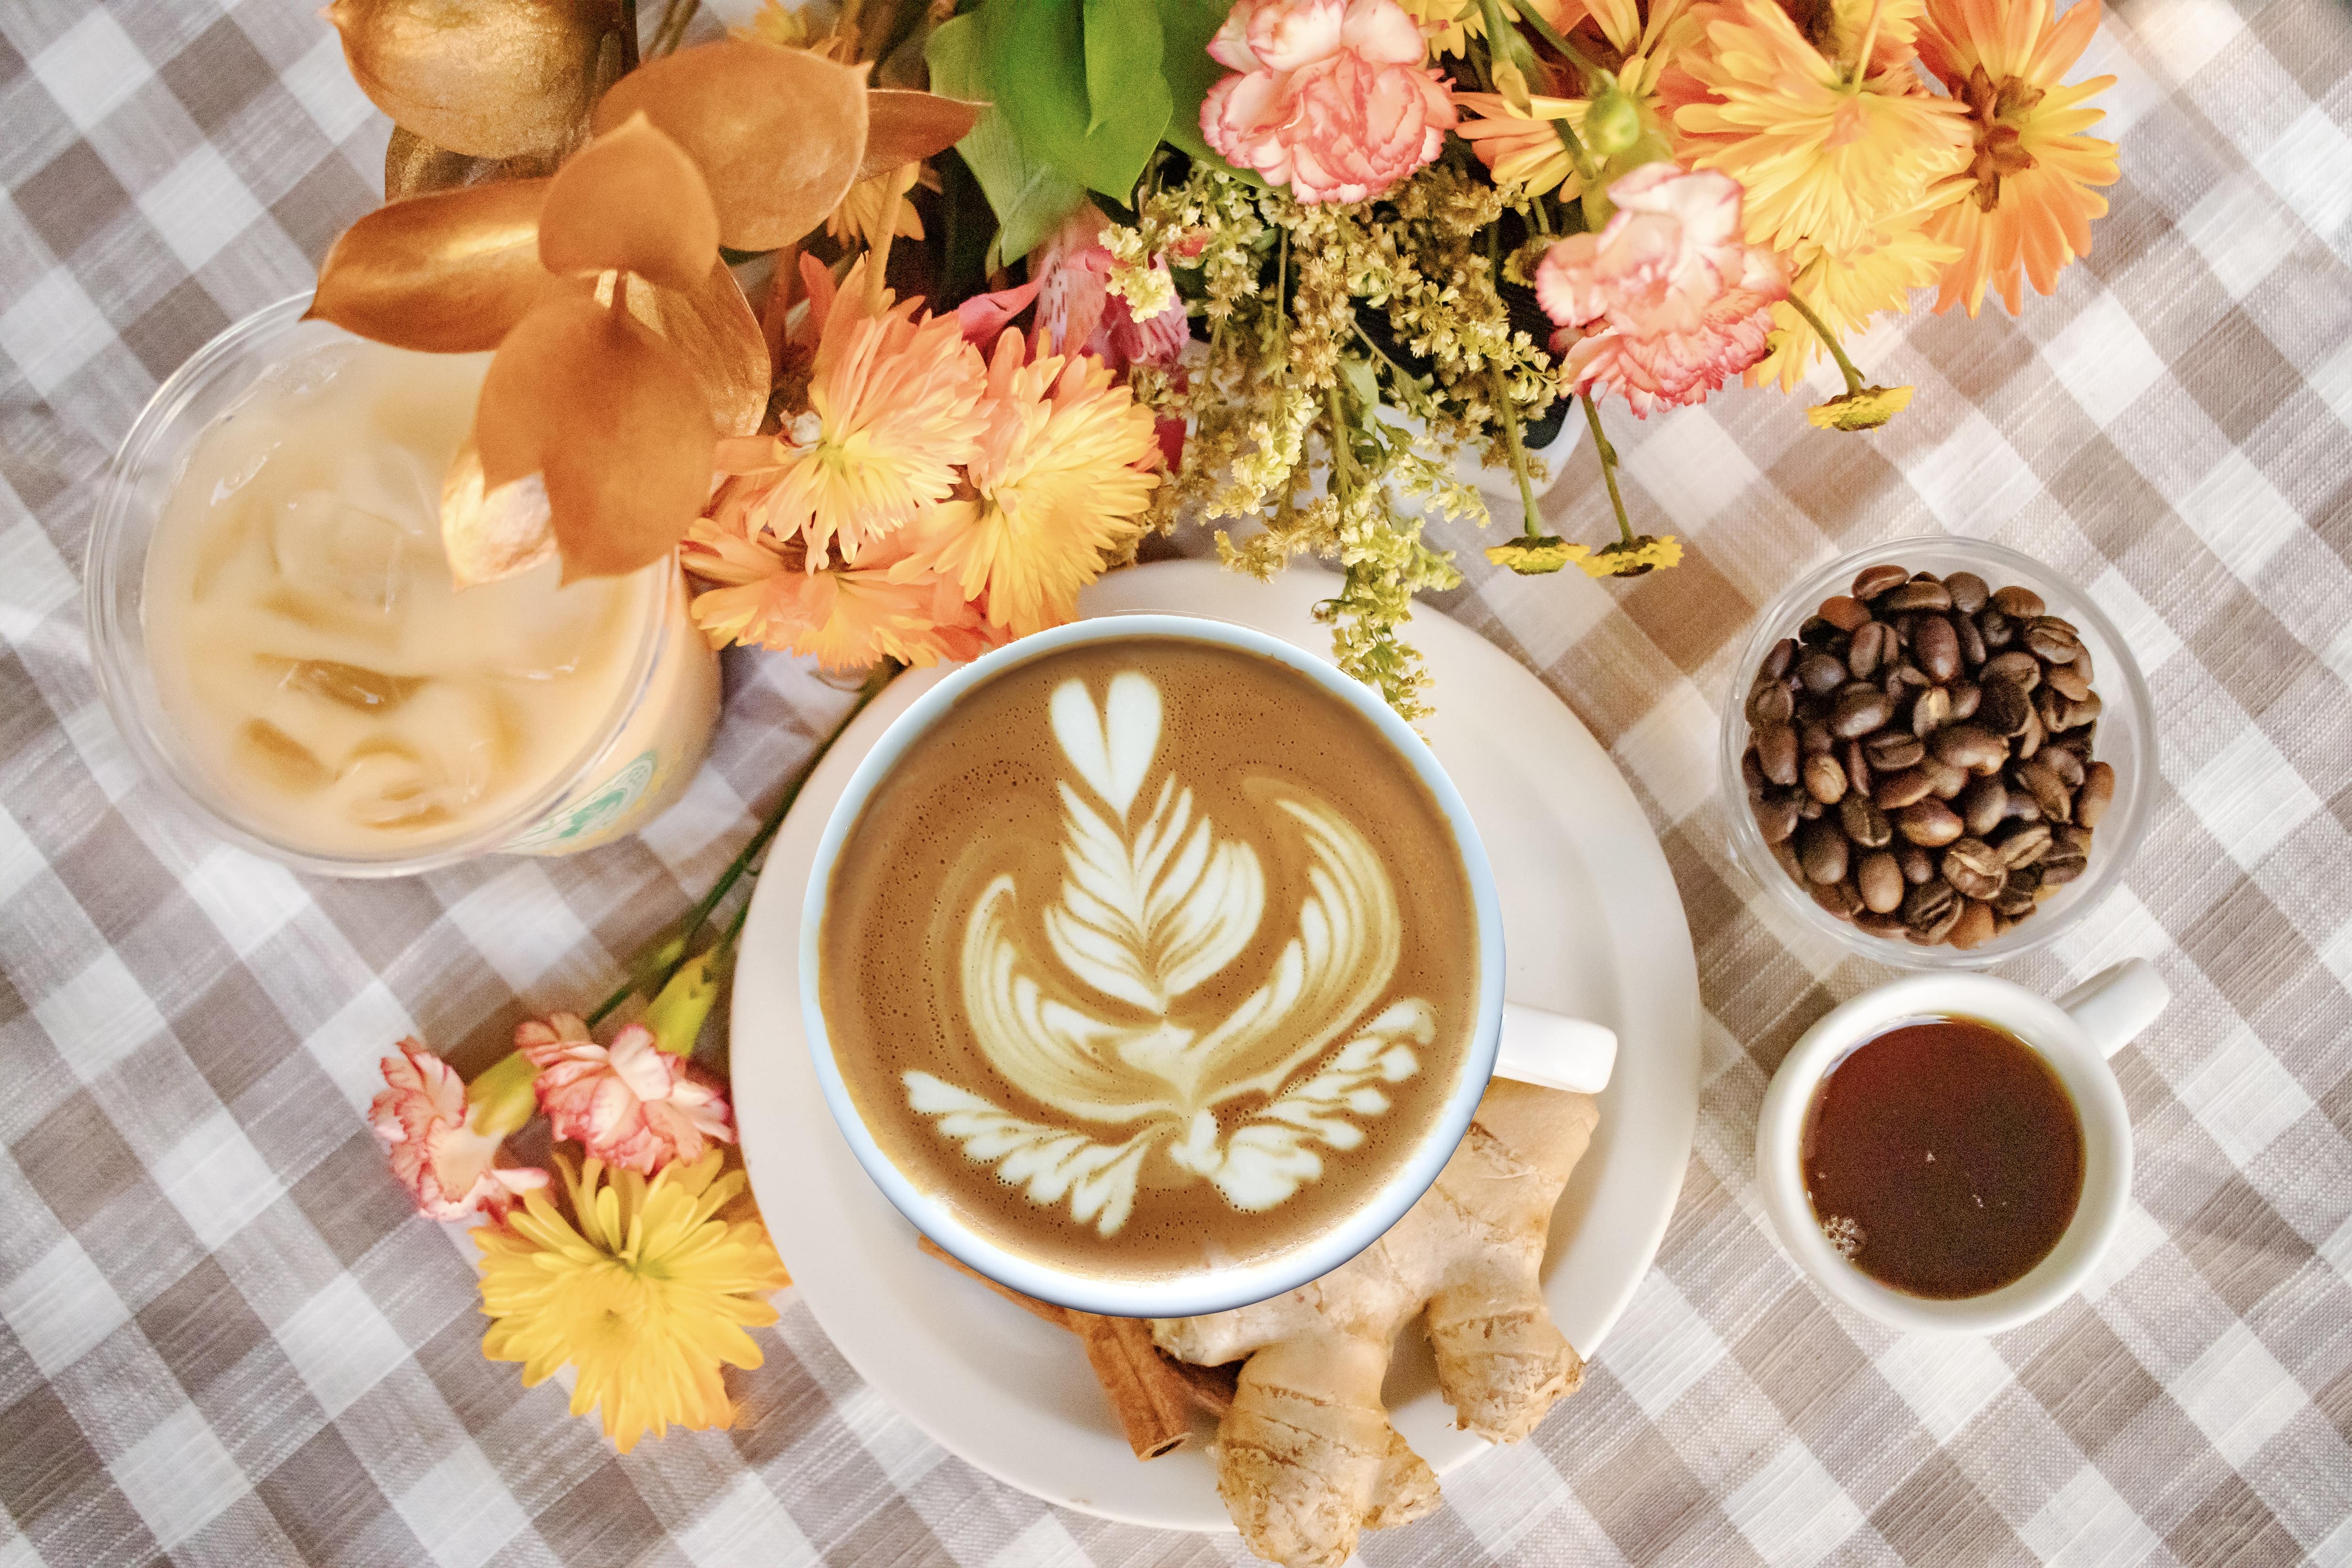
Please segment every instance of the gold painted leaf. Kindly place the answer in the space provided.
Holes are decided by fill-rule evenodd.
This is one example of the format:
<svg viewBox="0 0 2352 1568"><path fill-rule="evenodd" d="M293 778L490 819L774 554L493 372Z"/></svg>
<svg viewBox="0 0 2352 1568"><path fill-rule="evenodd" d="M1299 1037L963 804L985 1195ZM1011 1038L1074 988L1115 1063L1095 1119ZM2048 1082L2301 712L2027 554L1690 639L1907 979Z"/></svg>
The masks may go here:
<svg viewBox="0 0 2352 1568"><path fill-rule="evenodd" d="M968 135L988 105L914 90L877 87L866 93L868 121L866 150L857 178L870 178L906 163L929 158Z"/></svg>
<svg viewBox="0 0 2352 1568"><path fill-rule="evenodd" d="M556 548L545 488L537 473L492 489L487 488L479 454L470 436L460 447L443 479L440 516L445 553L456 585L462 589L523 572L555 555Z"/></svg>
<svg viewBox="0 0 2352 1568"><path fill-rule="evenodd" d="M496 182L395 201L361 218L338 237L322 264L310 316L333 321L360 335L398 347L437 353L480 352L495 348L555 280L538 260L538 223L549 180Z"/></svg>
<svg viewBox="0 0 2352 1568"><path fill-rule="evenodd" d="M695 288L682 290L656 286L641 277L627 276L625 304L630 314L679 351L702 391L718 431L730 437L755 434L765 414L772 384L771 360L760 322L730 269L716 260ZM618 275L607 273L596 280L594 297L599 304L609 305Z"/></svg>
<svg viewBox="0 0 2352 1568"><path fill-rule="evenodd" d="M674 289L700 287L718 258L719 219L701 174L678 145L639 112L598 138L554 174L539 223L540 260L551 273L578 274L624 268Z"/></svg>
<svg viewBox="0 0 2352 1568"><path fill-rule="evenodd" d="M368 98L399 124L436 145L465 156L501 159L565 146L575 133L600 88L625 64L626 42L621 32L621 6L613 0L335 0L324 14L339 31L352 75Z"/></svg>
<svg viewBox="0 0 2352 1568"><path fill-rule="evenodd" d="M596 107L592 123L600 134L641 111L680 145L702 172L719 213L721 243L737 250L770 250L795 242L816 227L855 182L864 160L867 128L866 66L844 66L810 52L732 37L688 48L649 63L622 78Z"/></svg>
<svg viewBox="0 0 2352 1568"><path fill-rule="evenodd" d="M543 483L565 578L627 574L657 560L673 547L709 496L716 433L693 374L680 353L627 314L566 289L549 296L513 330L491 363L476 411L474 433L488 492L536 473Z"/></svg>
<svg viewBox="0 0 2352 1568"><path fill-rule="evenodd" d="M560 153L551 150L504 159L472 158L437 146L404 128L394 124L386 148L384 175L385 201L392 202L421 195L500 181L539 179L553 174L561 160Z"/></svg>

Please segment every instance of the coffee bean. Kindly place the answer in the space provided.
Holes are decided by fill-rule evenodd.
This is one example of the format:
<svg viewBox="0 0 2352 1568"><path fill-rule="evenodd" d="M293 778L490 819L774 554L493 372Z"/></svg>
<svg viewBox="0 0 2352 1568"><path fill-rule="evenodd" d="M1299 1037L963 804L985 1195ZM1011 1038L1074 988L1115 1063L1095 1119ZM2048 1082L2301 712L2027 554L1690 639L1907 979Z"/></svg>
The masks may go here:
<svg viewBox="0 0 2352 1568"><path fill-rule="evenodd" d="M1787 723L1771 723L1757 727L1753 738L1760 766L1770 783L1791 787L1798 782L1798 747L1796 731Z"/></svg>
<svg viewBox="0 0 2352 1568"><path fill-rule="evenodd" d="M2070 700L2063 714L2066 730L2075 730L2095 723L2103 712L2103 701L2095 690L2080 700Z"/></svg>
<svg viewBox="0 0 2352 1568"><path fill-rule="evenodd" d="M1995 933L1995 914L1990 904L1970 899L1945 938L1951 946L1964 950L1970 950L1990 940Z"/></svg>
<svg viewBox="0 0 2352 1568"><path fill-rule="evenodd" d="M2039 821L2014 826L2001 835L1995 844L2006 865L2013 868L2021 868L2035 864L2048 853L2052 840L2049 826Z"/></svg>
<svg viewBox="0 0 2352 1568"><path fill-rule="evenodd" d="M1878 913L1865 908L1853 916L1853 922L1857 928L1868 931L1876 935L1891 938L1903 934L1906 929L1898 913Z"/></svg>
<svg viewBox="0 0 2352 1568"><path fill-rule="evenodd" d="M1795 700L1785 685L1778 681L1759 683L1751 693L1745 711L1751 725L1788 722L1793 715Z"/></svg>
<svg viewBox="0 0 2352 1568"><path fill-rule="evenodd" d="M1883 622L1870 621L1863 625L1854 634L1847 654L1847 668L1856 681L1868 681L1876 675L1885 660L1895 650L1892 628Z"/></svg>
<svg viewBox="0 0 2352 1568"><path fill-rule="evenodd" d="M1910 640L1913 652L1919 668L1938 684L1951 680L1958 672L1960 661L1958 639L1950 620L1942 615L1920 616L1913 628Z"/></svg>
<svg viewBox="0 0 2352 1568"><path fill-rule="evenodd" d="M1760 795L1768 782L1758 761L1754 747L1750 745L1742 754L1740 765L1743 782L1751 798Z"/></svg>
<svg viewBox="0 0 2352 1568"><path fill-rule="evenodd" d="M1893 563L1882 563L1865 568L1857 574L1853 584L1853 596L1863 601L1874 600L1908 583L1910 574L1905 567Z"/></svg>
<svg viewBox="0 0 2352 1568"><path fill-rule="evenodd" d="M1916 885L1904 900L1901 913L1911 934L1930 943L1941 941L1960 916L1963 899L1947 883L1937 880Z"/></svg>
<svg viewBox="0 0 2352 1568"><path fill-rule="evenodd" d="M2041 747L2047 736L2040 712L2030 705L2026 727L2014 738L2013 755L2020 760L2031 759Z"/></svg>
<svg viewBox="0 0 2352 1568"><path fill-rule="evenodd" d="M1997 775L1975 778L1954 803L1971 835L1980 837L1990 835L2006 817L2008 793Z"/></svg>
<svg viewBox="0 0 2352 1568"><path fill-rule="evenodd" d="M1857 869L1856 876L1858 889L1867 909L1875 913L1887 913L1898 910L1905 897L1906 886L1899 865L1894 855L1881 849L1864 857Z"/></svg>
<svg viewBox="0 0 2352 1568"><path fill-rule="evenodd" d="M1798 727L1802 754L1808 757L1825 753L1834 750L1836 741L1829 727L1819 719L1808 719Z"/></svg>
<svg viewBox="0 0 2352 1568"><path fill-rule="evenodd" d="M1901 810L1928 797L1933 790L1935 779L1924 767L1915 767L1883 775L1878 779L1873 796L1874 803L1884 810L1891 812Z"/></svg>
<svg viewBox="0 0 2352 1568"><path fill-rule="evenodd" d="M2021 650L2011 650L1992 656L1987 661L1979 679L1989 682L1996 679L2007 679L2017 685L2023 693L2031 694L2042 679L2042 664L2031 653Z"/></svg>
<svg viewBox="0 0 2352 1568"><path fill-rule="evenodd" d="M1807 617L1801 625L1797 637L1802 648L1822 648L1832 644L1844 635L1840 628L1816 615Z"/></svg>
<svg viewBox="0 0 2352 1568"><path fill-rule="evenodd" d="M1965 826L1960 817L1940 800L1931 798L1916 802L1896 814L1896 827L1904 837L1916 844L1930 847L1943 847L1961 837Z"/></svg>
<svg viewBox="0 0 2352 1568"><path fill-rule="evenodd" d="M1893 846L1906 883L1916 887L1936 879L1937 868L1933 854L1925 847L1904 841Z"/></svg>
<svg viewBox="0 0 2352 1568"><path fill-rule="evenodd" d="M1893 704L1881 690L1858 683L1845 687L1837 693L1832 723L1835 734L1843 739L1857 739L1883 727L1893 715Z"/></svg>
<svg viewBox="0 0 2352 1568"><path fill-rule="evenodd" d="M1801 819L1807 821L1816 820L1823 814L1824 806L1808 793L1800 793L1792 796L1797 803Z"/></svg>
<svg viewBox="0 0 2352 1568"><path fill-rule="evenodd" d="M2078 879L2087 868L2086 857L2077 854L2053 856L2040 863L2042 885L2045 887L2059 887Z"/></svg>
<svg viewBox="0 0 2352 1568"><path fill-rule="evenodd" d="M2007 790L2008 800L2007 814L2011 820L2026 822L2041 822L2042 815L2039 805L2031 795L2019 788L2011 787Z"/></svg>
<svg viewBox="0 0 2352 1568"><path fill-rule="evenodd" d="M1756 821L1767 845L1779 845L1788 840L1795 832L1799 820L1799 809L1795 797L1784 795L1774 795L1758 801L1754 807Z"/></svg>
<svg viewBox="0 0 2352 1568"><path fill-rule="evenodd" d="M1848 671L1843 661L1819 650L1806 652L1798 661L1796 668L1797 679L1806 690L1817 696L1828 695L1848 680Z"/></svg>
<svg viewBox="0 0 2352 1568"><path fill-rule="evenodd" d="M2016 637L2016 624L1996 608L1989 605L1974 618L1988 648L1995 653L2011 647Z"/></svg>
<svg viewBox="0 0 2352 1568"><path fill-rule="evenodd" d="M2093 660L2089 650L2085 645L2072 662L2070 668L2078 672L2086 684L2095 679L2095 674Z"/></svg>
<svg viewBox="0 0 2352 1568"><path fill-rule="evenodd" d="M1797 645L1793 639L1785 637L1778 641L1769 652L1759 668L1759 677L1778 681L1788 674L1797 652Z"/></svg>
<svg viewBox="0 0 2352 1568"><path fill-rule="evenodd" d="M2006 616L2021 621L2043 615L2045 608L2044 603L2039 595L2021 585L2010 585L1995 591L1990 595L1990 604Z"/></svg>
<svg viewBox="0 0 2352 1568"><path fill-rule="evenodd" d="M2061 745L2052 745L2044 750L2040 758L2042 764L2050 768L2070 792L2080 788L2085 777L2085 769L2082 759L2072 748Z"/></svg>
<svg viewBox="0 0 2352 1568"><path fill-rule="evenodd" d="M1892 837L1892 825L1885 813L1862 793L1848 794L1840 805L1841 823L1848 837L1862 847L1874 849L1887 846Z"/></svg>
<svg viewBox="0 0 2352 1568"><path fill-rule="evenodd" d="M2039 907L2035 889L2038 884L2038 877L2034 886L2021 886L2013 876L1991 900L1996 912L2013 921L2030 916Z"/></svg>
<svg viewBox="0 0 2352 1568"><path fill-rule="evenodd" d="M1985 729L2001 737L2014 737L2022 730L2032 710L2031 700L2023 688L2004 676L1989 679L1980 689L1981 695L1975 719Z"/></svg>
<svg viewBox="0 0 2352 1568"><path fill-rule="evenodd" d="M1971 723L1954 723L1936 732L1931 748L1936 758L1944 763L1980 775L1998 772L2008 757L2008 748L2001 738L1989 730Z"/></svg>
<svg viewBox="0 0 2352 1568"><path fill-rule="evenodd" d="M1872 766L1883 773L1908 768L1916 764L1926 753L1925 744L1916 737L1890 731L1871 737L1863 743Z"/></svg>
<svg viewBox="0 0 2352 1568"><path fill-rule="evenodd" d="M1790 878L1801 885L1808 885L1791 839L1770 845L1769 852Z"/></svg>
<svg viewBox="0 0 2352 1568"><path fill-rule="evenodd" d="M1871 619L1871 612L1853 597L1840 595L1823 600L1819 608L1819 616L1851 634Z"/></svg>
<svg viewBox="0 0 2352 1568"><path fill-rule="evenodd" d="M1990 597L1990 589L1984 579L1972 573L1959 572L1947 575L1944 584L1952 599L1953 606L1964 615L1972 616L1984 607Z"/></svg>
<svg viewBox="0 0 2352 1568"><path fill-rule="evenodd" d="M1989 900L2000 891L2007 874L2007 864L1993 847L1979 837L1964 837L1954 841L1944 852L1939 868L1944 879L1970 899Z"/></svg>
<svg viewBox="0 0 2352 1568"><path fill-rule="evenodd" d="M2112 801L2116 774L2111 764L2099 761L2085 768L2084 782L2073 803L2075 821L2086 827L2095 828L2104 817Z"/></svg>
<svg viewBox="0 0 2352 1568"><path fill-rule="evenodd" d="M1859 893L1851 882L1842 881L1836 883L1812 886L1810 890L1815 902L1827 912L1842 920L1851 920L1863 907Z"/></svg>
<svg viewBox="0 0 2352 1568"><path fill-rule="evenodd" d="M1932 683L1928 677L1914 664L1905 661L1896 667L1895 675L1900 684L1905 688L1914 690L1924 689Z"/></svg>
<svg viewBox="0 0 2352 1568"><path fill-rule="evenodd" d="M1939 685L1925 689L1914 702L1910 717L1910 726L1915 735L1924 740L1951 721L1951 701L1949 692Z"/></svg>
<svg viewBox="0 0 2352 1568"><path fill-rule="evenodd" d="M1847 742L1843 754L1843 759L1848 787L1851 793L1867 796L1873 786L1874 775L1861 741Z"/></svg>
<svg viewBox="0 0 2352 1568"><path fill-rule="evenodd" d="M1918 577L1887 595L1879 608L1886 613L1926 610L1941 612L1952 608L1952 596L1944 584L1931 578Z"/></svg>
<svg viewBox="0 0 2352 1568"><path fill-rule="evenodd" d="M1832 823L1825 820L1807 824L1799 829L1797 839L1800 858L1808 879L1817 884L1834 883L1844 878L1849 867L1849 844L1843 833Z"/></svg>
<svg viewBox="0 0 2352 1568"><path fill-rule="evenodd" d="M2064 721L2067 700L2046 685L2036 693L2033 700L2036 710L2046 731L2053 735L2069 727Z"/></svg>
<svg viewBox="0 0 2352 1568"><path fill-rule="evenodd" d="M2095 836L2092 830L2077 823L2053 827L2053 847L2063 851L2088 857Z"/></svg>
<svg viewBox="0 0 2352 1568"><path fill-rule="evenodd" d="M1802 772L1805 787L1813 797L1826 805L1834 805L1843 798L1848 783L1843 764L1833 754L1822 753L1807 757Z"/></svg>
<svg viewBox="0 0 2352 1568"><path fill-rule="evenodd" d="M2045 672L2045 679L2049 686L2071 700L2080 701L2091 695L2090 681L2074 662L2051 665Z"/></svg>
<svg viewBox="0 0 2352 1568"><path fill-rule="evenodd" d="M1973 670L1983 665L1989 657L1990 650L1976 622L1972 617L1956 617L1956 629L1958 635L1961 658L1964 668Z"/></svg>
<svg viewBox="0 0 2352 1568"><path fill-rule="evenodd" d="M2011 771L2011 779L2034 797L2044 820L2053 825L2065 823L2071 819L2072 806L2071 793L2053 769L2039 760L2017 764Z"/></svg>
<svg viewBox="0 0 2352 1568"><path fill-rule="evenodd" d="M2081 643L2075 634L2063 623L2052 617L2043 616L2030 620L2026 625L2024 634L2025 646L2038 658L2051 664L2070 663L2081 651Z"/></svg>

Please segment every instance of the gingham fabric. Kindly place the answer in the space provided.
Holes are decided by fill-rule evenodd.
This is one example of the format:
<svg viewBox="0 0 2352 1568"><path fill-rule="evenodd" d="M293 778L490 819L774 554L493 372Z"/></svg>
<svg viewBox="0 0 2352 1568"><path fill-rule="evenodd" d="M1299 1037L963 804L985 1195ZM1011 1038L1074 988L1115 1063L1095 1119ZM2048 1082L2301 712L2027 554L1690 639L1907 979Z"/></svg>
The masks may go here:
<svg viewBox="0 0 2352 1568"><path fill-rule="evenodd" d="M1443 1513L1363 1548L1370 1563L2352 1563L2352 18L2336 0L2126 0L2084 64L2122 79L2104 100L2125 169L2092 257L2021 319L1917 316L1858 345L1873 379L1919 386L1912 412L1871 437L1811 432L1796 402L1753 393L1617 430L1638 527L1685 538L1686 563L1627 586L1487 574L1444 605L1540 672L1621 762L1668 851L1701 959L1706 1074L1696 1149L1664 1249L1576 1394L1536 1435L1449 1478ZM0 1566L200 1563L1129 1565L1235 1562L1236 1542L1114 1527L1031 1500L948 1458L855 1378L789 1291L731 1432L673 1436L619 1458L554 1384L522 1393L515 1366L485 1363L465 1242L411 1215L361 1116L380 1053L414 1028L470 1069L488 1061L522 1016L602 994L626 956L711 878L846 697L782 660L737 663L717 752L686 802L638 839L563 862L489 859L431 878L373 885L306 880L210 841L160 805L96 700L76 587L98 473L158 378L229 321L304 287L328 240L376 199L386 127L354 89L312 0L5 0L0 17ZM1778 1254L1754 1199L1752 1122L1769 1073L1811 1020L1885 973L1830 950L1790 952L1742 905L1714 799L1716 712L1749 616L1807 563L1872 539L1936 528L2001 539L2073 575L2124 628L2156 691L2163 754L2152 827L2126 889L2053 952L2014 966L2016 979L2053 991L2129 953L2153 959L2175 993L2171 1011L2118 1061L2140 1160L2129 1217L2091 1289L2035 1325L1990 1340L1900 1338L1830 1304ZM1588 450L1549 502L1559 532L1601 537L1606 516Z"/></svg>

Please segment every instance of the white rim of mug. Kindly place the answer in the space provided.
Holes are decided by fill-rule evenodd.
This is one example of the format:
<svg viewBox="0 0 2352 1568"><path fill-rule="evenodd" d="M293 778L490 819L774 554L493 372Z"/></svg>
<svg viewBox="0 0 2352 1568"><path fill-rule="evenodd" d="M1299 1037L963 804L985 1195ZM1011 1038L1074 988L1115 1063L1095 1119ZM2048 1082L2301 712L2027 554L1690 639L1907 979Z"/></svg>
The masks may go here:
<svg viewBox="0 0 2352 1568"><path fill-rule="evenodd" d="M2047 946L2108 900L2137 854L2149 814L2158 764L2153 701L2142 672L2121 632L2085 591L2055 567L2004 545L1966 535L1939 533L1909 536L1871 545L1830 561L1795 583L1760 614L1735 666L1735 689L1726 693L1719 725L1719 793L1733 860L1785 919L1839 942L1846 950L1890 967L1927 973L1980 971ZM2111 693L2119 680L2134 719L2128 752L2135 774L2131 797L2104 821L2077 893L2055 915L2043 911L1974 950L1919 945L1901 937L1877 937L1822 910L1772 858L1747 799L1739 762L1749 734L1743 696L1763 658L1782 637L1791 637L1813 603L1847 588L1860 569L1883 563L1912 564L1906 558L1931 551L1969 556L1972 569L1990 567L2015 574L2009 579L2053 586L2068 596L2065 615L2100 637L2109 652L2100 662L2099 683ZM2103 733L2096 760L2115 761L2112 742Z"/></svg>
<svg viewBox="0 0 2352 1568"><path fill-rule="evenodd" d="M674 555L659 574L646 573L639 645L612 716L543 787L494 822L418 850L338 856L274 841L228 809L213 780L156 731L170 728L149 672L143 618L144 574L162 498L183 472L205 426L183 433L187 405L247 353L266 356L272 342L302 327L313 296L304 293L263 308L230 325L184 362L152 396L109 463L86 551L83 602L96 683L117 729L144 772L185 812L223 841L306 873L340 878L391 878L426 872L497 851L593 780L613 745L650 695L668 629L669 602L680 577ZM264 360L239 399L290 354ZM133 546L138 582L126 571L124 540L142 529ZM127 614L117 614L126 593L136 596ZM174 436L183 437L175 450L158 450ZM328 333L344 331L320 321Z"/></svg>
<svg viewBox="0 0 2352 1568"><path fill-rule="evenodd" d="M2110 1064L2076 1021L2043 995L1997 977L1965 972L1913 975L1865 992L1832 1009L1801 1036L1769 1084L1759 1112L1756 1147L1757 1173L1764 1205L1787 1254L1807 1276L1845 1305L1892 1328L1911 1331L1988 1334L2004 1331L2042 1316L2080 1289L2101 1262L2127 1209L2134 1163L2129 1112ZM2018 1279L1979 1296L1948 1299L1918 1297L1882 1284L1837 1251L1823 1232L1805 1183L1801 1159L1805 1125L1824 1079L1854 1050L1905 1022L1955 1017L1983 1022L2016 1038L2057 1070L2084 1127L2084 1185L2075 1211L2050 1253ZM2110 1178L2093 1189L2092 1142L2096 1137L2108 1149ZM1996 999L1990 1009L1952 1005L1955 986ZM2050 1047L2053 1041L2074 1058L2075 1073Z"/></svg>
<svg viewBox="0 0 2352 1568"><path fill-rule="evenodd" d="M820 837L804 895L798 958L803 1020L811 1058L835 1122L863 1168L903 1216L958 1260L1026 1295L1079 1310L1125 1317L1183 1317L1227 1310L1279 1295L1342 1265L1387 1231L1434 1181L1466 1131L1493 1070L1498 1047L1506 972L1501 911L1490 865L1465 804L1423 739L1375 693L1314 655L1255 628L1203 616L1135 612L1085 620L1031 635L953 671L898 716L852 774ZM834 865L874 790L898 762L965 693L1027 662L1076 645L1143 639L1189 641L1247 652L1286 666L1363 714L1431 792L1450 826L1472 890L1480 955L1477 1017L1462 1078L1423 1141L1366 1203L1311 1241L1273 1258L1159 1279L1129 1281L1088 1278L1003 1248L961 1220L951 1204L919 1189L885 1154L857 1110L835 1061L821 1005L821 934Z"/></svg>

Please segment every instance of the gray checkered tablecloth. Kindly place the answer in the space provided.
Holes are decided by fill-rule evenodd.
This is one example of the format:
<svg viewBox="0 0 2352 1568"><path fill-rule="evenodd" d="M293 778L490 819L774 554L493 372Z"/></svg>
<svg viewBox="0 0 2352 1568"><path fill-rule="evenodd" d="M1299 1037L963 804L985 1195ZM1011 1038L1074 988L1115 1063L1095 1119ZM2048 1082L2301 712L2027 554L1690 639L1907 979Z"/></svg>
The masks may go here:
<svg viewBox="0 0 2352 1568"><path fill-rule="evenodd" d="M1364 1548L1372 1563L2352 1563L2352 19L2339 0L2124 0L2084 64L2122 79L2104 100L2125 171L2090 258L2021 319L1915 316L1859 345L1874 379L1918 384L1914 410L1874 437L1810 432L1799 403L1755 393L1619 430L1639 525L1688 541L1686 563L1627 586L1486 574L1445 605L1542 674L1614 753L1650 811L1689 910L1707 1016L1697 1151L1664 1251L1578 1394L1528 1442L1449 1479L1443 1514ZM0 0L0 1566L176 1563L1152 1564L1235 1561L1236 1542L1118 1528L1041 1505L949 1458L857 1382L788 1292L761 1370L736 1380L740 1426L614 1452L554 1384L523 1394L515 1366L485 1363L465 1243L411 1215L362 1118L379 1053L412 1027L473 1068L530 1012L600 994L633 949L706 883L846 697L782 659L734 665L728 722L691 796L640 839L560 863L496 859L389 885L309 881L210 842L158 805L95 698L76 586L98 474L157 380L229 321L303 288L331 237L376 199L385 126L354 89L312 0ZM1882 972L1777 942L1735 890L1713 791L1716 703L1745 622L1807 563L1873 538L1936 528L2002 539L2082 581L2126 633L2156 690L2163 753L2151 832L2126 890L2020 980L2053 990L2127 953L2155 961L2177 1001L2119 1063L2140 1163L2122 1238L2092 1289L2036 1325L1991 1340L1900 1338L1829 1304L1777 1254L1753 1195L1752 1121L1768 1074L1806 1025ZM1603 529L1589 449L1551 500L1567 533Z"/></svg>

